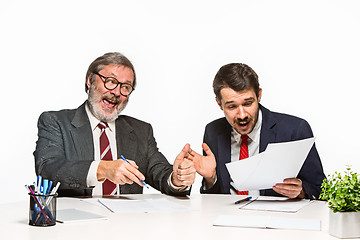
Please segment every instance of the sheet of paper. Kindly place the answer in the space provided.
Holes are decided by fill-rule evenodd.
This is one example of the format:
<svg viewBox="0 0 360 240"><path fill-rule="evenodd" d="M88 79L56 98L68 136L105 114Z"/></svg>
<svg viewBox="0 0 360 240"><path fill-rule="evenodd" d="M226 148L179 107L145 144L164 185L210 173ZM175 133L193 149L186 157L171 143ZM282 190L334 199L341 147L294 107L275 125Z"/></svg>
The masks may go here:
<svg viewBox="0 0 360 240"><path fill-rule="evenodd" d="M102 220L106 220L107 218L108 217L104 216L89 212L76 209L60 209L62 210L57 210L56 217L58 222L63 223L76 222L83 221Z"/></svg>
<svg viewBox="0 0 360 240"><path fill-rule="evenodd" d="M298 211L312 202L308 199L294 199L274 197L259 196L256 200L248 202L248 203L241 206L238 208L249 210L275 211L278 212L296 212Z"/></svg>
<svg viewBox="0 0 360 240"><path fill-rule="evenodd" d="M307 230L311 230L320 231L321 227L321 223L319 219L290 218L283 217L261 216L251 216L229 215L219 215L215 220L213 224L215 226L241 227L250 228L267 228L286 229Z"/></svg>
<svg viewBox="0 0 360 240"><path fill-rule="evenodd" d="M316 138L307 138L309 139L280 143L273 143L269 144L264 152L249 158L226 164L226 166L229 172L235 188L239 190L256 190L272 188L277 183L281 183L286 178L293 178L297 176Z"/></svg>
<svg viewBox="0 0 360 240"><path fill-rule="evenodd" d="M97 206L103 208L104 208L104 205L99 202L98 199L102 199L98 197L94 197L92 198L88 198L80 199L80 201L86 202Z"/></svg>
<svg viewBox="0 0 360 240"><path fill-rule="evenodd" d="M186 206L170 201L164 197L160 199L156 199L136 200L132 200L110 199L98 199L98 201L111 211L115 213L122 212L122 213L129 212L166 212L183 211L187 211L192 209Z"/></svg>

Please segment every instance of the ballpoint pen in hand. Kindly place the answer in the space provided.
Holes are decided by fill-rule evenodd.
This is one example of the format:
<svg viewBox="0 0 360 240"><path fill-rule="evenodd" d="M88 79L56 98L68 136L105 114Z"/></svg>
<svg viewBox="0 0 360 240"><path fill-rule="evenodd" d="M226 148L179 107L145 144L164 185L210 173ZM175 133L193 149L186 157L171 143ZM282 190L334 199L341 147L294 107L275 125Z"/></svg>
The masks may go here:
<svg viewBox="0 0 360 240"><path fill-rule="evenodd" d="M132 164L122 155L120 156L122 160L126 161L127 163ZM142 180L140 178L140 180L147 189L149 189L148 185Z"/></svg>

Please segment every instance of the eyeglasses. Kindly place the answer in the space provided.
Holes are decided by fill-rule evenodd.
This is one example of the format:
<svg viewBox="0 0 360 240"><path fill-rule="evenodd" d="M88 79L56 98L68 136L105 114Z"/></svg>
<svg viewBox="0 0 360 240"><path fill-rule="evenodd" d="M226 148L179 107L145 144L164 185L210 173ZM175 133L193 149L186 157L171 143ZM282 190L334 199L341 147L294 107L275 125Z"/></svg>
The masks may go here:
<svg viewBox="0 0 360 240"><path fill-rule="evenodd" d="M106 77L98 73L93 73L104 79L104 87L109 90L113 90L114 89L119 85L120 85L120 94L126 97L132 93L135 90L132 85L131 85L127 83L123 83L119 82L116 78L112 77Z"/></svg>

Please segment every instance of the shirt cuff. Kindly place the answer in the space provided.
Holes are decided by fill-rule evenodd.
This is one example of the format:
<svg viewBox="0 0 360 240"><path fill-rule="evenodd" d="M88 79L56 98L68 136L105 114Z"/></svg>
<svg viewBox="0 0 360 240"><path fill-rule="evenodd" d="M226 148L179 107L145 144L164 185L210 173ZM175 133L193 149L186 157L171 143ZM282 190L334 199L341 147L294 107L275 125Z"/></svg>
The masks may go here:
<svg viewBox="0 0 360 240"><path fill-rule="evenodd" d="M92 162L89 169L87 177L87 185L88 187L92 187L96 186L96 184L104 181L98 181L97 176L97 171L100 161L92 161Z"/></svg>
<svg viewBox="0 0 360 240"><path fill-rule="evenodd" d="M171 180L173 173L174 172L172 172L169 177L168 180L168 185L174 190L180 192L182 192L190 190L190 186L181 186L179 187L174 185Z"/></svg>
<svg viewBox="0 0 360 240"><path fill-rule="evenodd" d="M206 188L206 184L203 184L202 188L201 186L202 190L206 190L210 189L216 184L217 180L217 175L215 175L215 179L214 183L210 188Z"/></svg>

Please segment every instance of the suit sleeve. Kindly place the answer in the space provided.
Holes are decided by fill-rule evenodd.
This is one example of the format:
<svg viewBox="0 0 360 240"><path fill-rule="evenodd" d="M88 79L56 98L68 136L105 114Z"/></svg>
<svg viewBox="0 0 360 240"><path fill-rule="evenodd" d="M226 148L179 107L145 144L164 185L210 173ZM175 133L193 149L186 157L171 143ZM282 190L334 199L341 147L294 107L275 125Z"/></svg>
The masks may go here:
<svg viewBox="0 0 360 240"><path fill-rule="evenodd" d="M306 193L305 198L310 199L318 199L321 191L321 185L325 176L323 172L323 168L321 162L320 157L314 144L310 150L308 155L306 159L297 176L297 178L301 179L303 188ZM300 140L313 137L313 134L310 126L307 121L302 119L298 122L297 120L296 125L287 125L292 127L280 129L282 136L288 136L286 141L291 141ZM273 189L266 189L260 191L261 195L272 196L282 196L274 191Z"/></svg>
<svg viewBox="0 0 360 240"><path fill-rule="evenodd" d="M217 179L215 183L211 188L207 189L205 189L205 181L203 177L202 184L200 189L200 193L203 194L218 194L222 193L221 191L220 182L220 178L218 175L219 172L218 167L218 162L217 165L216 169ZM215 156L216 159L218 155L216 145L214 139L216 138L211 138L209 135L209 126L206 126L204 136L202 141L208 145ZM204 152L203 150L203 155L206 156L205 150Z"/></svg>
<svg viewBox="0 0 360 240"><path fill-rule="evenodd" d="M39 117L38 124L38 139L36 144L36 148L34 152L35 162L35 168L36 174L53 181L57 182L61 182L60 189L72 189L77 190L87 188L86 179L91 160L80 160L70 159L65 148L66 142L70 141L69 130L63 127L54 114L46 112ZM73 195L83 195L83 192L75 193Z"/></svg>
<svg viewBox="0 0 360 240"><path fill-rule="evenodd" d="M313 199L318 199L321 192L321 185L325 177L320 157L317 151L315 144L314 144L311 149L297 177L302 180L303 184L303 188L305 189L306 194L306 198ZM313 137L313 134L310 126L305 120L301 122L297 135L298 135L298 139L303 139Z"/></svg>
<svg viewBox="0 0 360 240"><path fill-rule="evenodd" d="M146 181L152 186L163 193L170 195L178 195L182 196L190 194L190 191L178 191L174 189L168 184L168 180L173 170L172 166L158 149L157 144L153 135L153 128L149 124L147 143L147 147L148 149L147 154L148 164L146 177Z"/></svg>

